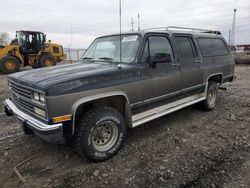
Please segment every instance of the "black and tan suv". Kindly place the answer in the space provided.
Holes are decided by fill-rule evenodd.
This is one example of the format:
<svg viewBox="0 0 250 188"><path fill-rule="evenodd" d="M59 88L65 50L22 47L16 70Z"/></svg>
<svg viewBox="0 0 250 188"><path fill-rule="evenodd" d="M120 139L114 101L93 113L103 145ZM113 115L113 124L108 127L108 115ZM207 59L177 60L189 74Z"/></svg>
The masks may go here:
<svg viewBox="0 0 250 188"><path fill-rule="evenodd" d="M201 31L144 31L114 35L104 36L96 39L89 47L79 63L16 73L9 76L10 99L4 100L6 116L14 115L26 134L34 134L49 142L62 142L69 138L77 152L94 161L102 161L110 158L115 155L124 143L128 126L132 128L196 103L199 103L200 107L207 111L215 108L218 92L218 86L226 82L232 82L234 78L234 61L231 53L225 41L219 32Z"/></svg>

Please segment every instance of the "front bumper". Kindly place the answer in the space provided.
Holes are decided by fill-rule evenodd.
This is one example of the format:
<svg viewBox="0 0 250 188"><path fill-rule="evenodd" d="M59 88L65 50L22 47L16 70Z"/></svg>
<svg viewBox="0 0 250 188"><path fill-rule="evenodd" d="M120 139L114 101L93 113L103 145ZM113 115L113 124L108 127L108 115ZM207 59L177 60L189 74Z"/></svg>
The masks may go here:
<svg viewBox="0 0 250 188"><path fill-rule="evenodd" d="M20 110L19 109L11 100L12 99L6 99L4 102L4 106L5 112L7 116L11 116L13 115L15 116L17 121L24 129L24 130L28 128L30 130L35 134L40 137L44 140L48 142L56 143L61 142L64 140L63 136L63 132L62 123L54 124L50 125L42 122L36 119Z"/></svg>

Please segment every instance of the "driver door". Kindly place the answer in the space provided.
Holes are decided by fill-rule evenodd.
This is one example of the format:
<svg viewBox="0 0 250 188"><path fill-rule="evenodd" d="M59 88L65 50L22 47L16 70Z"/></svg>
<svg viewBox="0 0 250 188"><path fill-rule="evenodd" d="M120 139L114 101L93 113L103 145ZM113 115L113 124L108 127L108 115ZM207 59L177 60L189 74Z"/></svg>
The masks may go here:
<svg viewBox="0 0 250 188"><path fill-rule="evenodd" d="M145 64L145 67L141 73L142 79L143 94L144 104L148 105L152 107L159 106L165 104L174 100L178 98L180 94L180 73L179 64L175 61L175 57L169 36L164 34L156 34L154 35L149 35L146 41L141 61ZM152 65L151 58L157 53L166 53L171 55L172 62L165 62L157 63Z"/></svg>

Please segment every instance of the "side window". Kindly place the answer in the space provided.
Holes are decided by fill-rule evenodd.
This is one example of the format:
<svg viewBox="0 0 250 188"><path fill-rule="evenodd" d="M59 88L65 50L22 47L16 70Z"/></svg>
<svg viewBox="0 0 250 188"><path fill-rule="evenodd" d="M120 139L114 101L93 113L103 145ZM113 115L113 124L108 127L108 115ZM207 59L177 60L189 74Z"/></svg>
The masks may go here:
<svg viewBox="0 0 250 188"><path fill-rule="evenodd" d="M176 44L178 52L178 55L180 59L194 59L195 55L194 49L194 45L189 37L185 37L181 36L182 37L177 36L179 37L175 37Z"/></svg>
<svg viewBox="0 0 250 188"><path fill-rule="evenodd" d="M212 56L227 55L229 53L227 48L224 42L219 38L198 38L198 42L200 46L202 53L202 55L206 57L207 56Z"/></svg>
<svg viewBox="0 0 250 188"><path fill-rule="evenodd" d="M157 53L166 53L170 54L170 55L173 61L173 51L170 43L168 38L163 36L150 36L147 41L145 45L142 57L142 62L148 62L150 57L154 56Z"/></svg>
<svg viewBox="0 0 250 188"><path fill-rule="evenodd" d="M43 36L43 34L40 34L41 43L46 42L42 40L45 38Z"/></svg>

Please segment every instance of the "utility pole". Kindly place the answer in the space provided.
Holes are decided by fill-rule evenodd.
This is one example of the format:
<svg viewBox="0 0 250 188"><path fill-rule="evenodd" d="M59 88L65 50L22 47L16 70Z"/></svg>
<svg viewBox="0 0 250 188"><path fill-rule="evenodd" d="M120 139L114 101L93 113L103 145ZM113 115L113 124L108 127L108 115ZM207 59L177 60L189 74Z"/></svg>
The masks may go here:
<svg viewBox="0 0 250 188"><path fill-rule="evenodd" d="M138 12L138 31L140 31L140 16Z"/></svg>
<svg viewBox="0 0 250 188"><path fill-rule="evenodd" d="M234 9L233 20L232 25L231 36L231 40L230 45L234 46L235 44L235 26L236 22L235 24L236 20L236 13L237 9Z"/></svg>
<svg viewBox="0 0 250 188"><path fill-rule="evenodd" d="M231 43L231 29L229 29L229 33L228 44L230 47Z"/></svg>
<svg viewBox="0 0 250 188"><path fill-rule="evenodd" d="M70 43L69 56L70 63L72 63L72 25L71 23L70 34Z"/></svg>
<svg viewBox="0 0 250 188"><path fill-rule="evenodd" d="M135 23L132 17L131 20L132 32L134 31L134 25Z"/></svg>

